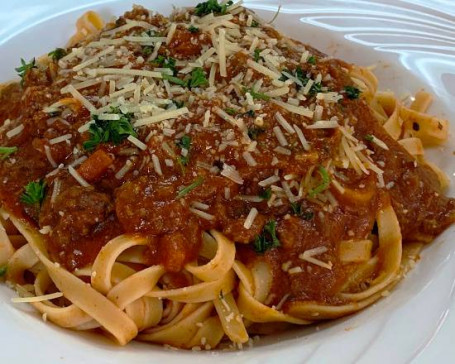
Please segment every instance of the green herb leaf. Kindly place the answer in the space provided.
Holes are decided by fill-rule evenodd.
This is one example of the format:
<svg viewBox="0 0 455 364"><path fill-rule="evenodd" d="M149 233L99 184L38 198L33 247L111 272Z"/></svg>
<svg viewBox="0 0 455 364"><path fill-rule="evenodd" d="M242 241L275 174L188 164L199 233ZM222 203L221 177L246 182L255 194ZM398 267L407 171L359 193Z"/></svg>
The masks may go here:
<svg viewBox="0 0 455 364"><path fill-rule="evenodd" d="M191 138L189 135L185 135L177 142L177 146L178 146L182 149L186 149L188 152L186 156L180 155L177 160L177 161L182 169L182 172L185 173L185 169L184 168L189 162L190 155L189 153L191 146Z"/></svg>
<svg viewBox="0 0 455 364"><path fill-rule="evenodd" d="M268 201L270 198L272 194L272 191L270 187L265 189L259 193L259 197L260 197L265 200Z"/></svg>
<svg viewBox="0 0 455 364"><path fill-rule="evenodd" d="M256 116L256 114L254 110L250 110L242 114L243 116L254 117Z"/></svg>
<svg viewBox="0 0 455 364"><path fill-rule="evenodd" d="M261 51L262 52L261 50L256 48L254 51L254 61L257 62L261 59L262 59L264 58L260 56Z"/></svg>
<svg viewBox="0 0 455 364"><path fill-rule="evenodd" d="M307 61L307 63L314 65L316 65L316 63L317 61L315 56L310 56Z"/></svg>
<svg viewBox="0 0 455 364"><path fill-rule="evenodd" d="M256 127L250 127L252 128L248 128L248 132L247 132L250 139L255 140L257 139L259 135L265 132L266 131L262 128Z"/></svg>
<svg viewBox="0 0 455 364"><path fill-rule="evenodd" d="M200 16L200 17L206 15L210 13L219 14L225 14L228 7L233 4L233 1L230 1L223 5L218 4L218 0L208 0L208 1L201 3L197 4L195 10L195 15Z"/></svg>
<svg viewBox="0 0 455 364"><path fill-rule="evenodd" d="M320 175L321 175L322 181L321 183L309 192L310 197L314 197L320 193L323 192L329 188L330 182L331 180L327 170L322 166L319 166L318 170Z"/></svg>
<svg viewBox="0 0 455 364"><path fill-rule="evenodd" d="M307 220L307 221L311 220L314 216L314 214L313 212L309 210L305 211L302 210L302 204L297 202L292 202L290 206L292 211L295 216L302 217L303 220Z"/></svg>
<svg viewBox="0 0 455 364"><path fill-rule="evenodd" d="M294 215L299 216L301 216L302 212L302 205L300 203L296 202L292 202L290 206L291 206L291 209Z"/></svg>
<svg viewBox="0 0 455 364"><path fill-rule="evenodd" d="M237 111L235 109L231 108L225 108L224 111L228 114L233 116L237 114Z"/></svg>
<svg viewBox="0 0 455 364"><path fill-rule="evenodd" d="M29 63L25 62L25 60L21 58L21 66L17 68L15 68L16 71L21 78L21 85L23 85L25 76L29 70L34 69L32 68L37 68L35 58L32 59Z"/></svg>
<svg viewBox="0 0 455 364"><path fill-rule="evenodd" d="M352 100L354 99L358 99L360 95L361 91L357 88L353 86L345 86L344 89L348 98Z"/></svg>
<svg viewBox="0 0 455 364"><path fill-rule="evenodd" d="M184 101L172 100L172 102L176 107L177 108L182 108L184 105Z"/></svg>
<svg viewBox="0 0 455 364"><path fill-rule="evenodd" d="M259 23L255 20L253 20L251 26L252 27L258 27L259 25Z"/></svg>
<svg viewBox="0 0 455 364"><path fill-rule="evenodd" d="M180 191L178 193L176 197L178 199L182 198L194 189L198 187L203 184L204 178L202 177L198 177L194 182L184 188Z"/></svg>
<svg viewBox="0 0 455 364"><path fill-rule="evenodd" d="M162 74L162 78L165 80L167 80L175 84L185 87L187 86L187 82L177 77L173 76L163 73Z"/></svg>
<svg viewBox="0 0 455 364"><path fill-rule="evenodd" d="M120 120L99 120L96 114L92 116L95 123L90 125L89 129L90 139L83 143L83 145L86 150L93 150L98 144L111 142L115 144L119 144L130 135L136 137L137 135L131 123L131 121L133 114L129 113L125 114L117 107L111 107L111 113L120 115Z"/></svg>
<svg viewBox="0 0 455 364"><path fill-rule="evenodd" d="M54 61L58 61L59 60L65 56L67 55L67 51L65 49L61 48L56 48L56 49L48 53L48 56L52 58Z"/></svg>
<svg viewBox="0 0 455 364"><path fill-rule="evenodd" d="M20 201L26 204L30 205L39 204L43 201L45 196L46 184L44 180L41 180L37 182L31 182L26 185L24 189L26 191L20 196Z"/></svg>
<svg viewBox="0 0 455 364"><path fill-rule="evenodd" d="M208 84L208 81L202 68L198 67L199 68L195 68L192 72L191 77L188 82L188 86L189 88L193 88L201 86L204 86Z"/></svg>
<svg viewBox="0 0 455 364"><path fill-rule="evenodd" d="M265 101L269 101L270 99L270 97L262 93L257 92L252 89L253 88L248 88L244 87L243 89L244 93L250 93L250 94L253 98L254 99L260 99Z"/></svg>
<svg viewBox="0 0 455 364"><path fill-rule="evenodd" d="M3 265L1 265L0 268L0 277L6 276L5 275L7 272L7 265L5 264Z"/></svg>
<svg viewBox="0 0 455 364"><path fill-rule="evenodd" d="M260 253L261 254L270 249L281 246L281 244L276 234L276 228L277 222L274 220L270 220L264 227L261 234L256 236L254 242L253 247L256 253Z"/></svg>
<svg viewBox="0 0 455 364"><path fill-rule="evenodd" d="M153 47L151 46L144 46L142 49L142 53L144 56L148 56L152 54L153 50Z"/></svg>
<svg viewBox="0 0 455 364"><path fill-rule="evenodd" d="M168 68L172 70L174 76L175 75L177 74L176 65L176 59L171 57L165 57L161 55L158 55L156 59L151 62L161 68Z"/></svg>
<svg viewBox="0 0 455 364"><path fill-rule="evenodd" d="M192 33L197 33L199 32L199 28L195 27L194 25L190 25L188 28L188 32L189 31Z"/></svg>
<svg viewBox="0 0 455 364"><path fill-rule="evenodd" d="M15 147L0 147L0 153L1 157L0 159L3 160L5 159L12 154L16 152L17 152L18 148L14 146Z"/></svg>
<svg viewBox="0 0 455 364"><path fill-rule="evenodd" d="M374 136L370 134L368 134L364 136L364 139L370 142L372 142L374 140Z"/></svg>

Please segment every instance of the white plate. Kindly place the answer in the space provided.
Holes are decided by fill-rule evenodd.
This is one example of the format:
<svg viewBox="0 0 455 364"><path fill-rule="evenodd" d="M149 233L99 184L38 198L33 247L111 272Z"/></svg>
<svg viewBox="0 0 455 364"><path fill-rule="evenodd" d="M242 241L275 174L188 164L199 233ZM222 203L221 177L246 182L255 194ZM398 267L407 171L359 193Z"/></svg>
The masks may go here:
<svg viewBox="0 0 455 364"><path fill-rule="evenodd" d="M24 305L13 305L9 300L14 294L4 286L0 287L1 359L14 359L15 363L37 362L88 363L189 363L197 360L201 364L216 361L220 364L235 361L251 363L320 363L335 362L340 363L363 362L372 363L453 362L455 357L453 338L455 334L455 315L451 312L455 307L454 292L455 264L454 227L453 226L425 250L417 267L389 296L366 310L354 316L322 325L263 339L253 348L233 353L216 352L212 353L174 352L155 346L132 342L128 347L118 347L94 334L70 332L42 322L41 318ZM275 24L280 30L329 54L362 65L376 64L381 88L394 90L400 95L423 88L433 93L437 99L431 112L454 119L455 82L455 3L451 0L395 0L351 1L331 0L283 1L283 8ZM113 15L119 15L131 7L133 1L91 0L23 0L19 2L3 1L0 10L0 82L13 78L20 58L28 59L65 44L74 29L76 18L88 9L98 10L106 19ZM442 166L454 183L455 159L455 143L452 139L445 147L431 152L430 159ZM250 0L245 3L266 19L270 19L277 7L277 0ZM166 14L171 11L171 5L195 5L193 1L161 1L143 0L142 5ZM453 186L448 194L455 195Z"/></svg>

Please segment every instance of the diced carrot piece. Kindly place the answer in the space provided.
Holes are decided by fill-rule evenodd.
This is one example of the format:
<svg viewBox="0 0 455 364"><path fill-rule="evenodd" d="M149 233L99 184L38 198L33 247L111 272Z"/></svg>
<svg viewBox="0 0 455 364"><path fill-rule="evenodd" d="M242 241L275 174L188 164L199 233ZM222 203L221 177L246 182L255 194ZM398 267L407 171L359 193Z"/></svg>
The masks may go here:
<svg viewBox="0 0 455 364"><path fill-rule="evenodd" d="M104 150L100 149L95 152L86 160L81 164L77 171L85 180L89 182L93 182L97 180L105 173L109 166L113 163L113 160Z"/></svg>

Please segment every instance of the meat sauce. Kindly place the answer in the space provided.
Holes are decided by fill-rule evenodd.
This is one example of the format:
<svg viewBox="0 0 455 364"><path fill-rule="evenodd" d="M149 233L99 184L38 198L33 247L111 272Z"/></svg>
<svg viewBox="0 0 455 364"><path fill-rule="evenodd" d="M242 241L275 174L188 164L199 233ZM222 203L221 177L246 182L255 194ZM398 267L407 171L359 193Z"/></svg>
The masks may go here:
<svg viewBox="0 0 455 364"><path fill-rule="evenodd" d="M137 130L139 140L147 140L147 151L141 151L128 142L99 144L93 152L85 151L81 144L89 138L88 133L79 133L77 129L90 120L90 113L83 107L71 109L64 115L51 117L42 110L62 98L60 89L71 81L70 76L62 76L57 83L52 75L51 66L31 69L26 75L23 87L15 83L5 86L0 93L0 146L18 146L18 152L0 162L0 201L5 208L38 228L50 227L51 231L46 237L52 257L70 270L92 263L100 249L111 239L123 233L141 233L151 238L146 254L150 264L163 264L168 272L180 272L185 264L197 258L202 241L202 231L217 228L237 244L237 258L248 265L261 260L269 264L274 275L271 304L276 304L287 293L291 293L291 300L300 299L331 303L352 267L340 263L338 256L338 244L341 240L364 239L374 230L376 212L388 194L396 211L405 241L428 240L437 235L454 221L455 201L441 195L435 174L427 167L419 164L396 142L389 136L373 117L365 101L344 99L337 104L336 116L356 120L355 133L361 141L366 134L374 134L389 146L389 151L370 144L373 161L383 163L385 183L394 182L391 189L378 188L373 175L358 175L345 170L344 186L365 196L364 200L352 200L330 187L339 204L328 211L317 203L304 199L299 208L307 214L298 217L287 200L278 206L269 206L266 199L249 201L238 196L261 196L267 191L257 183L275 174L304 176L309 170L334 158L338 151L341 135L338 130L305 130L305 136L312 146L309 152L298 146L297 137L291 136L292 155L277 154L272 152L279 144L272 130L276 123L274 116L279 110L290 123L302 123L299 115L288 113L272 102L264 102L260 120L246 113L242 116L248 127L259 131L255 139L261 152L254 155L256 166L251 166L240 156L234 143L219 151L222 135L232 130L236 141L242 137L239 131L217 117L218 130L202 128L203 116L190 117L180 121L182 129L191 139L188 163L182 167L175 158L172 166L164 165L170 154L161 147L165 141L176 156L180 155L179 141L172 137L147 137L149 130ZM179 25L169 47L161 47L159 54L182 60L194 60L211 41L208 34L194 34ZM83 187L68 173L66 166L82 156L98 151L103 150L113 161L102 175L92 178L90 187ZM330 89L339 90L352 83L345 70L350 66L333 58L313 65L301 64L304 73L330 75ZM277 221L277 233L281 246L258 254L253 248L253 243L268 221ZM27 183L45 179L47 193L41 205L28 206L19 200ZM331 270L300 261L298 256L302 251L322 246L329 249L317 258L334 264ZM166 26L168 20L160 16L150 17L145 9L137 8L118 19L117 26L125 24L125 19L148 20L160 29ZM248 71L246 63L250 56L241 51L230 58L227 81L239 73ZM223 163L234 166L244 180L241 185L219 174ZM206 110L224 106L219 98L201 100L199 104L187 108ZM195 201L209 206L204 212L214 217L210 221L196 215L189 209ZM4 133L11 128L5 119L24 124L24 131L10 139ZM291 47L284 47L283 53L289 60L288 69L295 69L295 61L301 58ZM286 262L301 266L304 273L289 275L281 269ZM88 100L95 102L99 96L99 87L89 87L82 92ZM244 228L245 219L253 206L260 212L249 229ZM178 193L197 179L202 177L203 183L179 199ZM161 161L162 175L157 174L150 160L152 153ZM72 137L63 143L50 144L48 140L68 133ZM129 161L131 167L122 178L117 178L117 173ZM48 147L58 169L51 165L46 154ZM270 36L280 39L281 35L267 27ZM148 65L135 64L135 68L153 69ZM131 49L137 55L140 50L132 44ZM55 183L59 183L58 193L54 197ZM255 72L253 80L264 77ZM192 128L187 132L185 126L192 124ZM313 50L319 58L324 55ZM216 81L221 82L221 77L217 74Z"/></svg>

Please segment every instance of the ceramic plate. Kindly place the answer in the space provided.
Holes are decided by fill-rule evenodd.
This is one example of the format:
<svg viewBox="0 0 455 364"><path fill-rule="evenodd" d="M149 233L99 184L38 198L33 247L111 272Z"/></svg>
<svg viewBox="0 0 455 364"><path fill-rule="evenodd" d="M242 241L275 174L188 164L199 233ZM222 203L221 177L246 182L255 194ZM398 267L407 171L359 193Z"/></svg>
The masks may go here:
<svg viewBox="0 0 455 364"><path fill-rule="evenodd" d="M357 315L333 322L262 339L251 348L236 352L212 352L202 353L167 350L161 347L133 342L126 347L117 347L108 340L93 334L68 331L43 322L41 317L24 305L10 303L13 292L5 286L0 286L1 359L14 359L15 363L43 362L52 363L176 363L183 364L197 361L202 364L216 361L220 364L235 361L249 363L346 363L363 362L367 363L454 362L455 348L451 339L455 334L455 315L451 312L455 307L454 291L455 271L455 227L451 227L425 249L418 265L396 288L391 295ZM451 131L455 122L455 7L453 0L351 0L347 1L327 0L283 1L280 14L274 23L278 29L331 55L361 65L375 65L381 89L390 89L403 96L423 88L435 95L436 100L430 112L453 120ZM73 32L76 19L87 9L99 11L106 20L129 9L133 2L129 0L116 1L106 0L23 0L19 2L3 1L0 10L0 83L13 78L21 56L26 60L64 45ZM444 147L430 151L429 157L446 171L454 186L455 158L455 141L453 137ZM146 7L168 15L173 6L196 5L191 1L171 1L135 0ZM271 19L279 3L273 0L250 0L245 3L265 19ZM455 187L449 190L450 196L455 196Z"/></svg>

